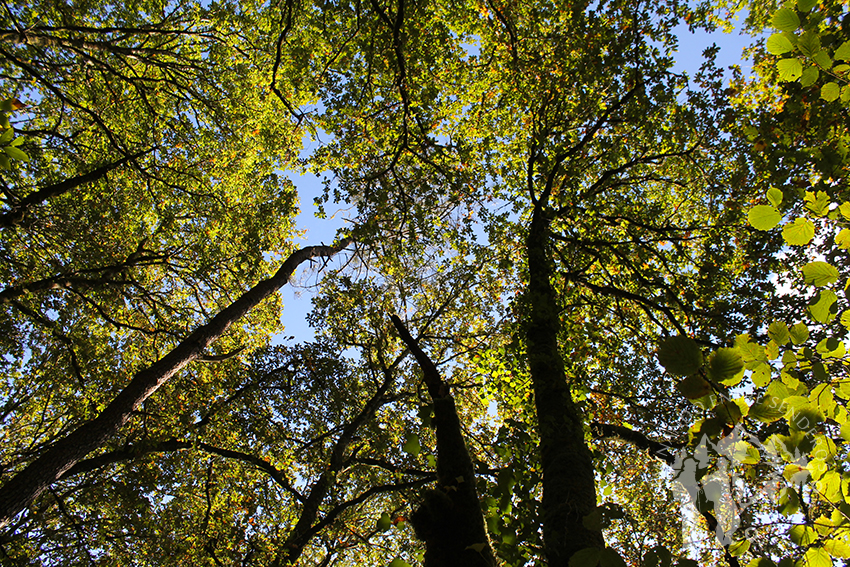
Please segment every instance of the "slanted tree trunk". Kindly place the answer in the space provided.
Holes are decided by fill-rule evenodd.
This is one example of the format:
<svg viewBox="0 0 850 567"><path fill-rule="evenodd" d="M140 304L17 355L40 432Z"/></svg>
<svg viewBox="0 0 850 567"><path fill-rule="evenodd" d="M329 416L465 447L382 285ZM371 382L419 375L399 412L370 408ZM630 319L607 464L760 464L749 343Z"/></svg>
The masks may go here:
<svg viewBox="0 0 850 567"><path fill-rule="evenodd" d="M573 553L588 547L605 547L601 531L587 529L581 520L596 508L596 494L592 458L584 440L582 415L572 399L564 362L559 348L560 316L556 295L551 283L551 261L549 255L549 222L546 216L546 202L544 198L535 204L526 244L529 273L528 299L530 307L526 327L527 353L534 394L539 430L543 490L542 499L542 516L544 551L549 567L566 567Z"/></svg>
<svg viewBox="0 0 850 567"><path fill-rule="evenodd" d="M450 393L449 386L443 380L434 364L418 345L399 318L393 315L392 320L402 339L413 354L422 370L426 384L434 405L434 416L432 421L436 429L437 455L437 487L423 492L423 502L411 516L410 521L418 537L425 542L426 548L424 567L494 567L497 563L486 531L484 518L477 493L474 467L464 440L454 400Z"/></svg>
<svg viewBox="0 0 850 567"><path fill-rule="evenodd" d="M312 258L333 256L352 242L348 238L335 246L312 246L295 251L271 278L261 281L204 325L197 329L160 360L135 374L131 381L97 417L84 423L65 437L54 442L43 454L4 484L0 490L0 528L7 526L15 516L75 464L100 447L128 421L132 412L181 369L202 354L207 347L226 332L229 327L262 301L287 283L295 269L303 262Z"/></svg>

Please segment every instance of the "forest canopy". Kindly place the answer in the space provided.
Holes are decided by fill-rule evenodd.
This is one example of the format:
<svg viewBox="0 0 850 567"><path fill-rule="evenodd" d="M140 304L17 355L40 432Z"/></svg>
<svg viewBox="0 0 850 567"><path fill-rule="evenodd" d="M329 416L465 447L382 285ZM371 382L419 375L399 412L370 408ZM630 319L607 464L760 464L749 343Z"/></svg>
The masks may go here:
<svg viewBox="0 0 850 567"><path fill-rule="evenodd" d="M850 384L847 351L850 226L850 14L844 2L805 0L778 2L412 0L237 2L32 0L0 9L0 460L0 560L5 565L126 565L627 566L831 567L850 559ZM718 67L714 46L692 76L673 67L681 26L751 33L752 73ZM301 244L294 218L306 204L291 179L310 171L326 180L316 216L343 211L345 222L333 241ZM311 283L313 337L296 336L279 290L307 273Z"/></svg>

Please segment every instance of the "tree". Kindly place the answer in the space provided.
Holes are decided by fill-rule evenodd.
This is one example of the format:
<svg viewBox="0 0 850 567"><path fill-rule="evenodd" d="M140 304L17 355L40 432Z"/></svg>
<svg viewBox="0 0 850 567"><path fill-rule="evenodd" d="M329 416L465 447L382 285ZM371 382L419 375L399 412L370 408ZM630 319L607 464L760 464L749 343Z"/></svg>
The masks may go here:
<svg viewBox="0 0 850 567"><path fill-rule="evenodd" d="M832 432L843 408L820 399L843 391L816 367L840 368L839 335L813 349L789 349L796 369L771 382L778 346L805 343L800 326L770 325L766 347L763 316L783 242L741 222L774 211L751 207L753 186L812 166L803 150L766 152L777 117L751 102L771 99L770 78L727 92L710 57L693 82L670 71L675 24L707 25L708 8L666 3L395 2L159 5L107 15L93 3L83 19L54 4L8 11L5 81L12 86L7 111L24 141L0 138L7 160L4 267L16 283L0 293L8 307L6 418L3 499L77 435L115 413L108 429L40 481L44 489L7 530L2 549L9 561L91 562L327 564L477 561L522 565L693 564L672 515L679 512L658 474L661 461L692 489L706 528L701 562L764 562L787 555L817 563L843 552L839 451ZM321 337L314 343L270 347L266 339L279 323L274 303L248 314L252 324L221 337L213 354L192 350L201 363L153 376L143 395L130 395L148 369L125 385L114 377L135 368L158 367L233 310L235 296L266 273L273 255L288 254L294 194L272 178L272 167L289 168L304 130L333 136L305 165L330 173L327 196L350 205L356 253L345 269L324 274L311 319ZM727 450L748 490L776 481L753 439L778 454L828 449L807 489L784 488L780 510L835 505L830 532L810 508L787 540L765 525L757 538L733 539L713 483ZM284 283L304 254L330 255L350 241L294 253L258 296ZM840 269L805 263L804 275L816 285L832 285ZM780 403L824 426L808 436ZM118 197L105 217L93 196L108 190ZM772 505L765 500L735 517L752 522ZM448 509L463 512L469 523L438 525ZM812 310L831 322L823 291ZM831 214L815 190L808 210ZM65 83L68 65L91 81ZM688 461L679 450L719 457ZM799 300L789 299L784 312L799 313ZM732 435L743 428L754 436L746 443ZM32 79L44 89L38 96L26 90Z"/></svg>

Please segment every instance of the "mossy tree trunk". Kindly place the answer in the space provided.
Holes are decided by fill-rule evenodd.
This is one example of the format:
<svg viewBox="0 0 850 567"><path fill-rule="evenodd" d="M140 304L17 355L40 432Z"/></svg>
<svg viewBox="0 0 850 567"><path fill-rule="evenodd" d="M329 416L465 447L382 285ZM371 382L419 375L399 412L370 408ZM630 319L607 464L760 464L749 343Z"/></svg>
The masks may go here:
<svg viewBox="0 0 850 567"><path fill-rule="evenodd" d="M558 342L560 330L560 310L551 281L552 263L549 254L549 221L546 217L545 199L535 204L526 244L529 275L528 300L530 309L526 323L527 355L534 393L539 432L543 490L542 501L542 516L544 551L550 567L566 567L573 553L588 547L604 547L604 541L600 531L586 529L582 519L594 510L596 503L594 472L591 454L585 443L582 415L572 398L568 378Z"/></svg>

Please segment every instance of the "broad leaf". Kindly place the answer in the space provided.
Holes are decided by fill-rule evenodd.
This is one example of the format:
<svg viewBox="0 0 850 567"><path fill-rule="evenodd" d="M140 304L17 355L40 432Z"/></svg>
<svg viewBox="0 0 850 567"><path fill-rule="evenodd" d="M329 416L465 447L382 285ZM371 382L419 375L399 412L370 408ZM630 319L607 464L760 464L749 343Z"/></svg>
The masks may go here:
<svg viewBox="0 0 850 567"><path fill-rule="evenodd" d="M800 60L795 58L791 58L787 59L783 59L777 62L777 67L779 74L779 78L784 81L794 81L801 77L803 68Z"/></svg>
<svg viewBox="0 0 850 567"><path fill-rule="evenodd" d="M840 89L838 84L834 82L828 82L822 86L820 94L821 98L829 102L835 101L839 97L840 93Z"/></svg>
<svg viewBox="0 0 850 567"><path fill-rule="evenodd" d="M667 338L659 345L658 352L658 359L660 363L669 373L680 376L687 376L694 373L702 367L703 363L703 358L701 350L696 342L688 337L679 335Z"/></svg>
<svg viewBox="0 0 850 567"><path fill-rule="evenodd" d="M732 377L744 370L744 361L739 350L735 348L720 348L714 353L709 362L709 370L711 377L719 381L723 381Z"/></svg>
<svg viewBox="0 0 850 567"><path fill-rule="evenodd" d="M780 213L775 207L768 205L758 205L749 210L748 216L748 220L751 226L759 230L765 231L774 228L780 221L782 217Z"/></svg>
<svg viewBox="0 0 850 567"><path fill-rule="evenodd" d="M817 287L823 287L837 281L839 276L837 269L829 263L820 261L817 261L809 263L802 267L803 276L807 284L811 284Z"/></svg>
<svg viewBox="0 0 850 567"><path fill-rule="evenodd" d="M766 44L766 48L768 52L774 55L781 55L789 52L795 49L793 45L783 33L775 33L769 37Z"/></svg>
<svg viewBox="0 0 850 567"><path fill-rule="evenodd" d="M804 217L800 217L789 223L784 225L782 231L783 238L787 244L799 246L807 245L814 237L815 231L815 226L810 220Z"/></svg>
<svg viewBox="0 0 850 567"><path fill-rule="evenodd" d="M783 31L790 32L796 30L800 25L800 21L795 11L789 8L781 8L775 12L771 20L771 23L774 27Z"/></svg>

